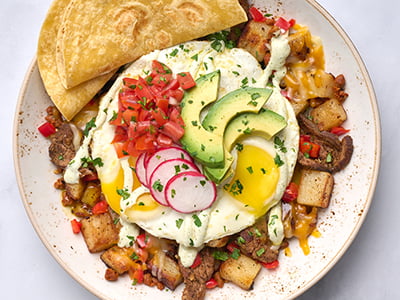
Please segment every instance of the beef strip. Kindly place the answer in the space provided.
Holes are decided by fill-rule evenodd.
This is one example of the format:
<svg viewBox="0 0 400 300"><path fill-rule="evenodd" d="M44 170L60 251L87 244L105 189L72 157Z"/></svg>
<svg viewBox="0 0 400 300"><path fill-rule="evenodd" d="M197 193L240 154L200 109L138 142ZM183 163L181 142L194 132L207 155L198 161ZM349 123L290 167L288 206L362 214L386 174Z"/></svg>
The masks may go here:
<svg viewBox="0 0 400 300"><path fill-rule="evenodd" d="M67 167L70 161L74 158L75 154L75 148L73 142L73 132L69 124L63 123L57 130L54 134L50 136L51 144L49 147L49 155L52 162L57 166L63 168Z"/></svg>
<svg viewBox="0 0 400 300"><path fill-rule="evenodd" d="M315 159L305 157L304 154L299 151L298 156L298 162L305 168L333 173L337 172L345 168L348 164L351 158L353 151L353 141L351 137L347 135L341 141L336 135L326 131L320 131L317 125L307 118L304 114L299 114L298 119L302 135L303 134L310 135L312 142L321 146L319 158ZM327 162L327 156L331 154L332 162Z"/></svg>
<svg viewBox="0 0 400 300"><path fill-rule="evenodd" d="M182 300L199 300L204 299L206 291L206 287L205 283L211 278L214 272L215 268L215 259L210 248L206 247L201 251L199 253L201 257L201 264L194 268L188 267L184 267L179 261L179 267L184 279L185 287L182 296Z"/></svg>
<svg viewBox="0 0 400 300"><path fill-rule="evenodd" d="M267 221L266 217L262 217L252 226L241 231L237 240L237 244L239 245L241 251L246 255L254 259L262 262L269 263L277 260L279 253L278 249L272 245L268 235L268 230Z"/></svg>

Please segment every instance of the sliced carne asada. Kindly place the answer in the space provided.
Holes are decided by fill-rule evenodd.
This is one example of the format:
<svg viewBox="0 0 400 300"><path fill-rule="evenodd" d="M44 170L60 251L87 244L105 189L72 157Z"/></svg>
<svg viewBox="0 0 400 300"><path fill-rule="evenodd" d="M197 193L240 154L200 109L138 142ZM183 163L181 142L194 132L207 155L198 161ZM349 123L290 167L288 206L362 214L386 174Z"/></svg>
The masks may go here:
<svg viewBox="0 0 400 300"><path fill-rule="evenodd" d="M180 271L182 273L185 285L185 288L182 295L182 300L199 300L204 299L206 291L206 283L212 276L214 272L215 268L215 259L210 248L207 247L199 252L201 259L201 264L193 268L189 267L185 267L179 262Z"/></svg>
<svg viewBox="0 0 400 300"><path fill-rule="evenodd" d="M298 115L298 120L302 134L309 135L311 142L318 144L321 148L318 158L315 159L307 157L299 150L297 162L305 168L333 173L337 172L345 168L350 161L353 151L353 141L351 137L347 135L341 141L336 135L326 131L320 131L316 125L303 114Z"/></svg>
<svg viewBox="0 0 400 300"><path fill-rule="evenodd" d="M262 262L269 263L277 260L279 252L277 247L274 247L268 236L268 230L267 221L266 217L262 217L252 226L240 232L237 242L239 246L241 251L246 255L254 259Z"/></svg>
<svg viewBox="0 0 400 300"><path fill-rule="evenodd" d="M49 147L49 155L52 162L57 166L63 168L67 167L69 163L74 157L76 152L75 151L74 142L73 144L74 135L70 125L66 123L63 123L54 134L50 136L51 144Z"/></svg>

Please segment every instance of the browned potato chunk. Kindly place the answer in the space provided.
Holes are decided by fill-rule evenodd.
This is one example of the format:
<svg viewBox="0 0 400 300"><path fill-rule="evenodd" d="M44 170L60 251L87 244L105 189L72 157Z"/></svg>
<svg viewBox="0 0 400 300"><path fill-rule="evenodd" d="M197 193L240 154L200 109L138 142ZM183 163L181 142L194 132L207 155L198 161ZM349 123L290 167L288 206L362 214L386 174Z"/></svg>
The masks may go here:
<svg viewBox="0 0 400 300"><path fill-rule="evenodd" d="M245 290L249 290L251 289L255 279L261 269L261 265L256 261L249 257L242 254L236 259L230 258L222 263L220 267L220 275L224 280L232 282L240 287Z"/></svg>
<svg viewBox="0 0 400 300"><path fill-rule="evenodd" d="M304 205L313 206L324 208L328 207L333 189L334 181L333 177L330 173L321 171L311 170L303 170L300 181L298 194L297 203Z"/></svg>
<svg viewBox="0 0 400 300"><path fill-rule="evenodd" d="M81 180L76 184L70 184L66 183L65 189L66 187L66 193L69 198L75 201L77 201L81 200L81 198L85 189L85 185L86 186Z"/></svg>
<svg viewBox="0 0 400 300"><path fill-rule="evenodd" d="M155 277L166 286L170 289L173 290L184 280L180 271L178 263L168 256L167 256L165 252L161 251L157 251L154 255L152 259L148 262L148 266L150 269L153 276Z"/></svg>
<svg viewBox="0 0 400 300"><path fill-rule="evenodd" d="M119 237L119 230L115 224L113 223L113 219L109 213L102 213L104 214L93 215L88 218L81 221L82 225L81 230L89 251L92 253L96 253L109 248L114 245L118 243Z"/></svg>
<svg viewBox="0 0 400 300"><path fill-rule="evenodd" d="M257 22L250 20L247 24L242 34L239 39L238 43L238 47L246 50L250 53L260 62L262 61L268 50L266 46L270 37L269 31L273 27L263 22Z"/></svg>
<svg viewBox="0 0 400 300"><path fill-rule="evenodd" d="M337 99L333 98L328 100L319 106L313 109L310 114L313 120L318 126L321 131L326 130L328 131L334 127L340 126L347 119L347 115L341 103Z"/></svg>
<svg viewBox="0 0 400 300"><path fill-rule="evenodd" d="M84 203L92 207L97 203L101 195L101 189L99 185L95 183L91 183L90 181L86 187L83 193L81 200Z"/></svg>
<svg viewBox="0 0 400 300"><path fill-rule="evenodd" d="M104 252L101 256L102 261L108 266L114 270L120 275L128 271L131 266L133 265L133 261L130 256L134 253L133 249L121 248L117 246L113 246Z"/></svg>
<svg viewBox="0 0 400 300"><path fill-rule="evenodd" d="M309 102L307 101L290 101L291 104L296 115L296 116L302 112L309 106Z"/></svg>

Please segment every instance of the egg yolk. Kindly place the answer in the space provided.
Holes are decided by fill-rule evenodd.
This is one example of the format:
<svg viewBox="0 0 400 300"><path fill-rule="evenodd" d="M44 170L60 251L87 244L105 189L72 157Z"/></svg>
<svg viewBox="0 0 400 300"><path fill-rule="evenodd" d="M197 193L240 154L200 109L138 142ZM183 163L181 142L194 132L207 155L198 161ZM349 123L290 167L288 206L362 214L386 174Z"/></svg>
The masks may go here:
<svg viewBox="0 0 400 300"><path fill-rule="evenodd" d="M235 175L229 185L225 186L225 189L236 199L246 205L246 207L252 208L255 216L259 217L266 213L269 208L268 201L274 194L279 178L280 174L278 166L275 163L274 159L269 153L262 149L252 145L244 145L242 150L238 154L236 170Z"/></svg>
<svg viewBox="0 0 400 300"><path fill-rule="evenodd" d="M112 181L108 182L100 177L102 191L105 196L107 201L110 206L115 212L119 214L121 209L120 203L121 197L120 193L117 192L124 189L124 170L120 167L117 175ZM132 170L133 176L133 189L136 189L140 184L135 172ZM129 164L134 167L135 164L135 158L131 157L129 159Z"/></svg>

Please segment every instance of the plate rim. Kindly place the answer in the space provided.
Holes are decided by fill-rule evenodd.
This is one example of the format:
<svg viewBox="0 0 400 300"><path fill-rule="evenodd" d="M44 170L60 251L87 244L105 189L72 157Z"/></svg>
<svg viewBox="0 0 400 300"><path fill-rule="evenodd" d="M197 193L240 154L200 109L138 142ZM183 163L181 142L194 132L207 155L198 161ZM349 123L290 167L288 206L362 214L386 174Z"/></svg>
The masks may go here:
<svg viewBox="0 0 400 300"><path fill-rule="evenodd" d="M380 116L378 104L371 78L364 62L357 48L347 33L330 13L320 4L315 0L304 0L316 10L331 26L339 35L343 40L350 51L358 66L364 79L372 110L375 134L375 142L374 161L372 168L370 184L363 208L363 212L358 218L357 222L347 239L340 249L324 267L309 281L303 286L291 295L291 299L299 296L307 291L325 276L337 263L341 259L355 239L361 228L369 211L376 189L380 170L382 145L381 126ZM56 251L45 237L38 223L34 221L33 213L30 207L23 187L21 162L18 156L18 140L20 124L19 119L21 105L25 97L31 76L37 66L37 57L35 53L28 67L21 85L14 113L13 132L12 144L14 168L19 193L30 222L39 238L47 250L68 275L73 278L76 282L94 295L106 299L110 299L98 289L92 286L73 270L57 255Z"/></svg>

